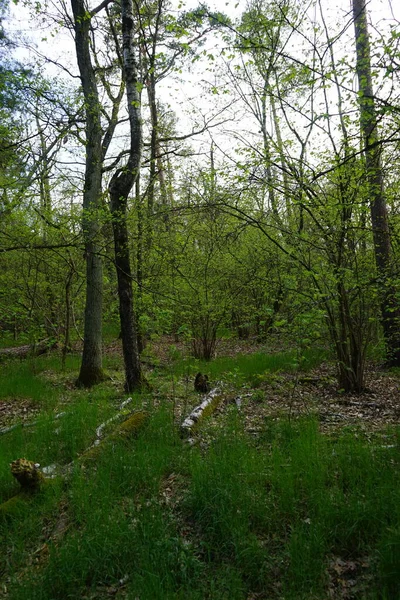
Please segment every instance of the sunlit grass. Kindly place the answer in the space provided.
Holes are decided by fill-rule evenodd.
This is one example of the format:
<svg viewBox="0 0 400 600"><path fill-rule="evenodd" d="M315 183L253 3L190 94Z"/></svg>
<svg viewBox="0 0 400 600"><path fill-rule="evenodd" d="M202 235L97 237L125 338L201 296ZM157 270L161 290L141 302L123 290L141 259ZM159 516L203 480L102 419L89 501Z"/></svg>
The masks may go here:
<svg viewBox="0 0 400 600"><path fill-rule="evenodd" d="M281 353L269 354L262 352L243 354L239 354L234 357L218 357L210 361L202 361L189 358L176 361L173 367L175 375L193 374L199 371L206 373L213 379L224 378L233 379L237 384L248 382L256 385L262 375L279 371L293 371L297 370L308 371L322 362L327 356L326 350L318 348L304 350L303 352L291 351Z"/></svg>
<svg viewBox="0 0 400 600"><path fill-rule="evenodd" d="M54 400L55 392L51 385L37 375L35 363L28 360L21 362L17 359L0 366L0 399L10 398L15 400L22 399L30 399L32 402L40 404L44 402L49 404Z"/></svg>

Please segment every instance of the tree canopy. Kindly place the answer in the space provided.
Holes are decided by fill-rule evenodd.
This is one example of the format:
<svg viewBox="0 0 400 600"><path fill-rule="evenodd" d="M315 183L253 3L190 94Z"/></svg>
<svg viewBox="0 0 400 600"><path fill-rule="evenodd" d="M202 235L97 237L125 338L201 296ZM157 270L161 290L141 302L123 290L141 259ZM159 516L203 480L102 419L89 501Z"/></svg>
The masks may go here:
<svg viewBox="0 0 400 600"><path fill-rule="evenodd" d="M192 10L161 0L124 3L75 1L58 3L19 2L18 6L33 33L22 49L8 34L6 24L17 17L4 0L0 5L0 185L2 288L0 323L15 338L39 339L47 335L62 339L66 352L73 338L85 337L80 382L89 386L102 378L102 331L112 322L122 332L127 370L131 354L138 369L139 353L150 336L168 334L186 338L196 356L211 358L220 335L290 338L300 349L327 343L336 359L339 388L362 392L366 357L376 347L389 364L400 366L398 213L399 87L399 16L387 6L387 19L378 19L374 3L354 0L352 13L340 8L340 16L320 2L250 0L245 7L215 12L203 4ZM128 389L133 389L142 379L127 372ZM4 61L5 47L12 57Z"/></svg>

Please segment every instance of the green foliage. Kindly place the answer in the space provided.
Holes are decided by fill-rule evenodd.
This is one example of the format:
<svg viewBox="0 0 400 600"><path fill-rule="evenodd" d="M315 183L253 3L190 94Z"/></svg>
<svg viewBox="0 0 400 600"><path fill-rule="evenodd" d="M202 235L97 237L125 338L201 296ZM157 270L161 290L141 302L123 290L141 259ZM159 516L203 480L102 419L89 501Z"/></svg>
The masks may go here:
<svg viewBox="0 0 400 600"><path fill-rule="evenodd" d="M334 54L348 32L321 18L316 24L299 3L250 1L236 22L201 5L189 11L164 11L164 4L144 3L137 7L137 35L145 81L137 85L158 115L145 130L143 165L135 201L129 203L130 242L134 250L134 279L138 327L142 337L157 340L165 334L175 337L167 353L173 375L186 375L186 383L199 370L214 380L255 387L279 377L279 371L299 372L314 367L328 354L336 358L339 389L352 392L363 391L366 356L382 357L380 317L383 278L395 287L389 312L396 313L399 279L377 269L374 254L377 232L370 224L371 174L366 167L357 101L366 95L353 92L354 57ZM399 514L398 447L378 447L345 433L332 440L321 435L315 422L265 422L260 440L248 439L235 412L228 430L201 450L183 447L173 427L170 410L154 410L149 427L134 441L116 441L99 454L97 465L77 467L66 489L44 490L17 518L6 523L2 558L4 570L14 568L9 598L72 598L112 594L127 574L126 595L133 598L244 599L260 594L296 600L327 597L329 562L334 555L345 561L370 555L373 586L360 592L366 598L398 597ZM90 223L90 214L81 214L82 172L77 167L87 144L81 92L42 77L39 68L4 61L0 69L0 321L2 346L51 337L69 346L81 338L84 310L85 274L79 221ZM1 438L1 492L6 500L17 488L8 473L8 463L19 455L47 464L73 461L92 441L96 426L113 414L112 398L119 384L117 353L105 359L116 377L92 390L66 393L79 364L79 357L67 355L62 376L50 372L60 368L60 357L8 363L0 368L0 397L8 402L30 401L42 410L36 425L16 428ZM221 144L216 128L207 160L202 161L195 141L184 147L173 110L146 85L185 69L186 58L194 74L201 64L213 77L201 75L216 106L206 117L194 106L192 132L226 117L220 100L228 93L235 123L233 135L225 128ZM377 66L372 75L380 84L379 158L386 164L384 185L389 214L393 273L398 273L398 166L391 147L398 130L396 86L383 83L395 75L398 58L398 23L382 30L374 48ZM102 97L103 126L113 125L106 115L115 95L119 60L111 49L120 31L120 8L114 3L96 16L92 49L108 47L107 57L92 56ZM106 261L104 280L106 313L103 333L106 340L117 338L119 327L112 259ZM219 337L256 338L265 345L266 351L213 359ZM112 258L106 197L95 216L103 228L96 241L102 257ZM45 532L47 523L56 524L61 505L67 514L68 530L57 540ZM38 540L48 543L49 555L34 570L25 565ZM212 31L222 33L221 57L205 39ZM136 404L162 405L161 394L134 399ZM47 3L26 2L43 19ZM66 414L55 422L52 408L61 403ZM187 360L177 341L184 341L195 357ZM295 349L281 354L269 352L276 345ZM0 22L0 53L8 43ZM155 140L157 158L149 158L148 149ZM155 167L154 180L149 180L148 165ZM8 3L0 0L0 19ZM379 142L376 126L371 138ZM253 398L264 398L258 389Z"/></svg>

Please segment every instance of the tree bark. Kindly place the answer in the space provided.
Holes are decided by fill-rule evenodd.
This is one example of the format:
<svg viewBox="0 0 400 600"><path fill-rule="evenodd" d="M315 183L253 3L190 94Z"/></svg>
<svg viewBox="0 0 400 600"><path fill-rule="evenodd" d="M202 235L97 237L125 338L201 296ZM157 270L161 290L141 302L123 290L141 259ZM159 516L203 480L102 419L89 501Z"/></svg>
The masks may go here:
<svg viewBox="0 0 400 600"><path fill-rule="evenodd" d="M96 384L104 378L102 367L102 303L103 287L102 264L99 249L100 224L96 213L101 206L102 158L102 136L100 104L95 74L90 55L90 15L85 0L71 0L74 19L76 53L85 103L86 162L84 190L83 195L83 217L82 224L85 247L86 269L86 296L84 330L84 345L80 372L77 383L86 387Z"/></svg>
<svg viewBox="0 0 400 600"><path fill-rule="evenodd" d="M353 0L353 15L355 31L356 49L356 66L359 88L360 126L365 148L366 178L368 183L370 200L370 210L377 271L382 283L381 315L387 353L387 363L392 366L400 366L400 333L399 329L400 315L398 304L395 299L396 295L391 278L391 249L386 200L384 190L384 183L381 162L381 147L379 143L378 122L376 114L372 80L370 50L366 6L365 0Z"/></svg>
<svg viewBox="0 0 400 600"><path fill-rule="evenodd" d="M167 211L168 203L168 199L167 186L165 178L165 171L161 155L161 149L159 137L159 120L157 103L156 98L156 79L154 71L155 67L154 63L155 49L153 47L153 55L150 64L150 71L146 83L152 128L151 135L151 143L150 148L151 152L150 159L150 179L148 191L148 213L149 229L151 226L151 221L154 209L155 185L156 178L158 178L160 189L161 202L164 213L163 217L166 224L168 223L168 215Z"/></svg>
<svg viewBox="0 0 400 600"><path fill-rule="evenodd" d="M138 175L135 184L135 200L137 216L137 238L136 261L136 276L137 288L136 321L137 338L138 350L141 355L145 347L145 337L139 326L139 318L143 311L143 283L144 279L143 275L144 271L144 227L143 227L145 218L144 215L143 204L140 192L140 176Z"/></svg>
<svg viewBox="0 0 400 600"><path fill-rule="evenodd" d="M129 393L143 384L139 357L137 335L133 301L132 278L130 261L129 238L127 223L127 201L132 188L139 174L142 146L141 106L137 72L138 72L134 48L134 25L132 0L121 0L123 59L123 75L125 79L130 130L130 151L127 165L117 170L111 180L109 187L115 250L115 261L117 273L121 332L126 379L125 386Z"/></svg>
<svg viewBox="0 0 400 600"><path fill-rule="evenodd" d="M185 438L190 437L197 425L207 416L213 413L217 406L221 403L224 398L220 388L216 387L208 392L201 403L201 404L195 407L190 414L183 422L180 428L181 436Z"/></svg>
<svg viewBox="0 0 400 600"><path fill-rule="evenodd" d="M43 130L40 125L39 112L36 106L35 113L36 123L39 135L40 147L41 154L40 159L41 168L39 174L40 208L42 219L42 237L44 246L48 243L48 220L51 214L52 204L50 180L50 173L51 167L48 150ZM46 308L45 317L45 327L47 336L51 337L58 334L58 323L56 305L56 300L49 270L49 265L45 263L44 267L45 289Z"/></svg>

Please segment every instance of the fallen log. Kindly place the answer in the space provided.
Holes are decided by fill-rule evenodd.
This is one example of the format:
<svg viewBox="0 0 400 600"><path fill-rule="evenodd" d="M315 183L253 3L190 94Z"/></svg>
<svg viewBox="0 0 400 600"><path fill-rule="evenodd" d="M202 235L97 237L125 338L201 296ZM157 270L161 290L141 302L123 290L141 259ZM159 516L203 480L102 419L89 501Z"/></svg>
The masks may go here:
<svg viewBox="0 0 400 600"><path fill-rule="evenodd" d="M209 392L204 398L200 405L196 406L189 415L183 422L180 428L181 436L189 439L193 431L204 418L212 413L224 398L224 396L220 388L216 387Z"/></svg>
<svg viewBox="0 0 400 600"><path fill-rule="evenodd" d="M128 404L132 402L132 397L129 397L129 398L122 402L120 406L119 407L119 412L114 416L109 419L97 427L96 432L97 441L93 444L97 445L99 440L103 437L103 433L106 426L112 422L121 418L122 412Z"/></svg>
<svg viewBox="0 0 400 600"><path fill-rule="evenodd" d="M19 482L21 486L21 490L11 498L0 505L0 516L13 515L17 514L33 496L37 492L50 483L60 478L65 479L72 470L75 460L59 470L55 464L41 469L38 464L23 458L15 460L11 464L11 473ZM84 466L96 460L103 449L109 444L121 439L127 439L137 434L147 421L148 417L147 413L143 411L139 411L132 414L115 428L115 430L103 439L98 440L82 454L78 458L76 462Z"/></svg>
<svg viewBox="0 0 400 600"><path fill-rule="evenodd" d="M57 342L49 338L46 339L34 344L30 344L21 346L8 348L4 348L0 349L0 360L4 360L8 358L21 358L34 357L39 356L48 352L53 349L57 347Z"/></svg>
<svg viewBox="0 0 400 600"><path fill-rule="evenodd" d="M116 427L114 431L107 436L102 440L96 440L94 444L83 453L78 459L78 463L85 464L96 459L106 444L123 439L127 439L137 434L140 429L144 426L148 419L148 413L143 411L139 411L132 414L125 420Z"/></svg>
<svg viewBox="0 0 400 600"><path fill-rule="evenodd" d="M123 401L119 407L119 412L114 416L109 419L105 422L100 425L96 430L96 436L99 441L103 436L103 432L106 426L110 423L121 418L123 409L132 401L131 397L124 401ZM32 427L36 425L39 421L35 420L35 421L17 423L6 427L0 428L0 435L8 433L14 430L19 427ZM57 420L66 415L67 413L64 411L55 415L54 420Z"/></svg>

